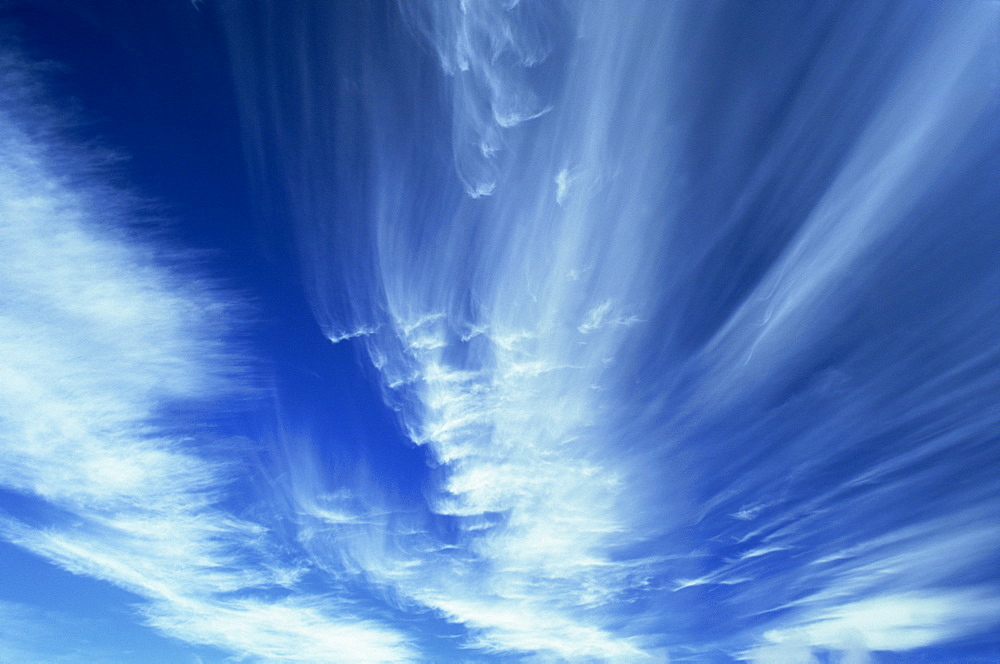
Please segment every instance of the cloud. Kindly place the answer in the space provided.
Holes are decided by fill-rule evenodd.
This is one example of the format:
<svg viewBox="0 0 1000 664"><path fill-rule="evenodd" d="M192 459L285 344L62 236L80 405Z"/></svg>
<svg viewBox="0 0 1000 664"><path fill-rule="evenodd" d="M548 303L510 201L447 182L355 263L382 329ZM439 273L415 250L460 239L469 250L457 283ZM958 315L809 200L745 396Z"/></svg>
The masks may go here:
<svg viewBox="0 0 1000 664"><path fill-rule="evenodd" d="M497 3L474 0L470 2L446 2L429 5L418 2L401 2L400 7L407 22L434 49L443 70L448 75L452 98L452 143L457 170L468 195L473 198L493 195L502 174L503 152L509 140L507 134L519 125L548 113L552 108L546 101L546 90L537 73L552 55L559 37L558 7L532 2Z"/></svg>
<svg viewBox="0 0 1000 664"><path fill-rule="evenodd" d="M849 650L854 644L859 643L872 650L900 652L949 641L968 634L979 632L995 624L1000 613L1000 598L970 589L940 589L927 591L880 595L860 601L843 604L832 609L816 611L794 628L767 632L764 638L776 642L788 642L799 641L812 647L842 650Z"/></svg>
<svg viewBox="0 0 1000 664"><path fill-rule="evenodd" d="M576 34L586 35L588 50L570 55L573 68L555 104L505 174L511 193L495 192L491 201L466 202L451 216L411 217L397 187L386 187L375 208L380 333L367 338L414 442L427 446L443 469L428 501L435 514L454 518L466 556L441 563L464 582L451 584L419 563L386 580L408 595L472 629L479 647L553 653L563 657L606 657L612 649L659 644L657 634L636 635L615 624L614 615L635 615L626 598L660 602L662 582L643 585L643 578L662 578L665 568L642 556L623 553L631 543L668 541L672 520L691 517L688 488L720 477L738 496L704 537L716 547L718 567L685 578L703 580L697 592L718 592L754 618L730 629L751 641L761 614L781 606L780 596L808 596L815 586L846 589L817 611L835 611L875 591L841 586L838 573L813 575L799 566L805 551L824 550L818 536L840 508L859 520L868 510L841 483L832 495L795 481L829 466L851 473L826 437L850 449L863 449L856 410L827 415L809 403L777 402L774 414L756 411L756 385L781 385L783 366L807 385L810 367L795 365L805 353L823 367L825 332L844 316L859 274L877 282L875 249L903 225L922 188L941 170L943 155L961 153L966 138L992 105L983 91L985 70L974 66L991 37L972 11L948 13L909 54L907 65L882 84L880 100L843 139L847 154L762 276L697 350L668 346L682 325L684 292L673 292L688 251L673 244L686 230L669 198L675 135L664 128L667 109L684 103L649 81L671 81L672 46L662 31L651 37L641 54L621 47L620 34L644 34L642 9L610 17L597 8L574 14ZM953 550L962 533L952 526L936 542L908 543L908 566L881 550L876 567L848 566L890 595L888 588L932 587L924 561L937 546ZM920 483L934 484L932 469L885 488L875 503L894 506ZM567 174L552 163L574 163L574 187L587 188L589 196L552 199L551 180L566 183ZM832 643L798 632L800 646L780 646L792 662ZM938 640L946 638L948 623L982 630L964 617L940 611ZM864 643L886 645L898 629L873 626ZM683 477L670 450L699 459ZM707 244L728 241L721 224L705 231ZM714 292L690 278L684 285L712 302ZM816 386L817 400L836 391L833 371L828 385ZM833 629L853 625L827 616L814 619ZM745 438L734 432L743 416L753 424ZM689 580L686 593L674 593L678 607L696 592ZM786 425L794 428L770 450L766 446ZM891 392L875 378L868 395ZM752 528L759 536L727 544ZM573 629L591 630L601 638L582 638ZM631 324L655 319L655 331ZM782 579L802 585L781 590ZM936 641L914 639L913 648ZM796 500L781 500L785 487Z"/></svg>
<svg viewBox="0 0 1000 664"><path fill-rule="evenodd" d="M860 601L842 604L832 609L815 611L803 617L796 626L768 631L763 635L766 643L741 656L741 660L768 664L817 662L817 653L836 653L834 660L844 664L861 664L871 661L871 651L908 652L927 646L950 642L967 634L982 632L995 624L1000 611L1000 599L974 589L937 589L917 592L879 595Z"/></svg>
<svg viewBox="0 0 1000 664"><path fill-rule="evenodd" d="M190 258L165 250L137 228L145 220L134 197L111 186L95 156L60 138L54 115L39 100L30 66L9 53L2 55L0 124L0 244L5 248L0 267L0 356L0 486L44 501L51 509L45 517L0 513L0 536L72 572L108 581L141 596L149 622L174 637L223 647L242 655L296 661L407 661L414 656L407 638L391 627L345 610L338 602L295 588L297 576L275 551L278 544L265 527L230 513L221 503L235 495L234 463L210 451L228 444L195 422L211 421L211 410L243 403L252 392L241 378L244 368L231 336L243 313L237 299L198 275ZM170 409L187 415L166 417Z"/></svg>
<svg viewBox="0 0 1000 664"><path fill-rule="evenodd" d="M245 598L210 601L193 600L150 605L146 612L151 624L167 633L190 642L225 648L246 656L286 662L348 662L367 663L417 661L414 653L407 641L396 632L377 621L345 616L337 602L328 598L317 597L303 600L265 601Z"/></svg>
<svg viewBox="0 0 1000 664"><path fill-rule="evenodd" d="M352 40L330 8L276 18L238 9L229 18L251 151L281 169L273 181L290 203L316 319L336 339L346 330L372 330L362 340L406 435L426 452L432 468L421 475L426 504L402 506L383 499L378 482L348 481L353 497L374 495L370 505L326 498L320 463L288 484L312 561L333 576L355 569L406 611L427 610L466 629L466 645L503 657L657 659L664 652L747 654L759 661L813 661L826 648L845 661L865 661L868 648L908 642L915 648L989 627L954 609L953 593L973 593L973 613L988 611L997 592L989 514L996 511L992 422L997 382L993 199L978 176L997 137L985 129L996 110L992 66L995 5L763 13L750 22L737 4L704 9L676 3L579 4L568 8L552 32L540 4L403 3L404 17L430 48L443 77L436 81L402 36L371 49L393 66L352 69L336 80L327 77L341 62L310 43L261 38L308 25L367 62L369 42ZM546 112L494 112L498 101ZM458 163L458 194L440 152ZM533 78L533 65L553 64L559 73ZM300 113L314 98L327 113ZM290 102L279 109L259 91ZM363 147L344 138L371 136Z"/></svg>

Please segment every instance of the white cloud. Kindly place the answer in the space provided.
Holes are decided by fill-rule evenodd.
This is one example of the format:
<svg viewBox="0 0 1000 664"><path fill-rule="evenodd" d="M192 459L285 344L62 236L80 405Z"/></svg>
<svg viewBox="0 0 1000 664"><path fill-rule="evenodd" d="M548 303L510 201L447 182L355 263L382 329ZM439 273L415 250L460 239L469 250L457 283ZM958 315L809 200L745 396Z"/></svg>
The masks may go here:
<svg viewBox="0 0 1000 664"><path fill-rule="evenodd" d="M434 188L422 130L410 143L387 140L372 147L370 186L355 202L369 213L371 253L360 258L327 244L327 170L302 168L301 161L346 165L304 143L281 139L289 125L305 136L338 137L343 128L268 107L258 90L291 92L300 104L326 84L315 75L242 77L252 143L272 148L287 180L302 237L305 266L310 283L332 283L330 265L342 265L353 310L321 291L313 305L321 322L341 316L378 331L364 340L407 433L437 465L425 485L431 516L359 522L368 511L337 511L293 489L316 564L339 574L342 559L399 598L400 606L426 606L470 630L476 648L569 659L658 652L653 646L729 627L730 651L785 633L754 656L760 661L811 661L830 635L869 610L858 602L947 587L947 574L975 576L980 560L954 554L959 550L996 551L983 527L935 524L935 533L893 546L872 533L902 536L908 524L929 524L918 487L934 487L954 502L939 509L954 517L963 503L995 508L995 500L960 493L947 484L962 464L912 468L987 429L978 421L960 430L892 441L916 414L935 422L933 391L902 396L880 383L852 384L859 376L906 377L904 366L857 367L869 343L894 343L921 334L941 343L932 325L914 330L873 315L859 331L847 321L859 306L890 310L877 279L892 252L885 238L909 235L910 213L964 152L991 105L988 59L996 10L967 4L918 16L903 8L884 17L823 14L803 33L810 55L810 67L767 60L766 78L730 76L700 85L719 63L691 58L677 46L719 36L704 15L665 3L573 4L565 9L566 53L552 53L561 70L551 112L512 131L499 125L524 114L491 108L493 100L540 109L536 95L518 97L527 60L508 49L546 42L526 3L403 3L409 21L428 36L453 84L449 113L461 180L475 201L456 201L447 186ZM407 106L374 82L364 89L374 108L370 117L335 116L367 128ZM879 613L872 642L894 642L903 622ZM840 108L845 94L856 108L834 132L821 109ZM946 635L964 620L962 614L925 608ZM843 661L864 661L866 651L849 635L838 641ZM236 36L246 75L261 52L244 34ZM313 63L317 50L295 44L278 61ZM870 46L894 55L884 62L857 55ZM979 348L978 365L962 353L946 356L988 373ZM775 134L759 154L751 147L764 127ZM683 137L688 121L698 146ZM854 72L877 81L856 85ZM693 615L689 634L679 612Z"/></svg>
<svg viewBox="0 0 1000 664"><path fill-rule="evenodd" d="M243 598L206 600L195 598L149 605L146 612L152 625L187 641L225 648L246 656L284 662L355 662L359 664L415 661L416 657L406 639L380 622L356 617L332 598L312 598L268 601Z"/></svg>
<svg viewBox="0 0 1000 664"><path fill-rule="evenodd" d="M984 91L992 77L987 68L974 66L981 58L990 56L997 18L995 6L959 6L942 14L932 30L913 51L904 70L892 78L862 131L852 142L847 160L814 206L793 241L708 345L708 354L719 373L730 376L711 398L717 400L735 385L746 391L795 355L800 344L815 338L814 330L836 328L851 309L850 302L859 295L854 288L860 277L882 267L876 256L887 236L908 229L914 205L933 183L950 158L957 158L967 148L963 142L992 111L994 99ZM733 375L734 367L748 367Z"/></svg>
<svg viewBox="0 0 1000 664"><path fill-rule="evenodd" d="M49 112L30 97L32 85L25 64L8 55L2 56L3 96L0 100L0 226L0 285L0 486L41 498L57 509L50 522L37 525L3 514L0 535L72 572L108 581L144 597L149 622L175 637L226 648L242 655L292 661L407 661L414 656L406 638L392 628L349 612L337 602L287 588L288 600L270 600L258 592L294 583L297 576L273 554L266 528L228 513L219 503L232 486L232 468L199 450L209 434L185 435L184 422L170 421L168 431L158 425L164 408L179 407L205 415L223 399L244 395L237 358L225 341L240 309L171 254L142 239L130 224L139 220L129 196L109 186L86 154L57 138L53 126L38 124Z"/></svg>
<svg viewBox="0 0 1000 664"><path fill-rule="evenodd" d="M775 642L800 641L815 647L843 650L848 650L858 641L871 650L894 651L905 651L949 641L972 632L977 632L989 627L1000 619L1000 598L990 596L974 590L960 589L942 589L882 595L859 601L846 603L831 609L818 612L801 621L800 626L766 632L765 639Z"/></svg>

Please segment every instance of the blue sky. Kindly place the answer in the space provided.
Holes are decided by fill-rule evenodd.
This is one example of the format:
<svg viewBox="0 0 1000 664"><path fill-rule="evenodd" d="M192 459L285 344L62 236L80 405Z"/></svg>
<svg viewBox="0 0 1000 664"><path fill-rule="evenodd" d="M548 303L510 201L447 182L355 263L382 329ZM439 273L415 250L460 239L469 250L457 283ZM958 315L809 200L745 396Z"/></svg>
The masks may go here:
<svg viewBox="0 0 1000 664"><path fill-rule="evenodd" d="M0 7L0 662L703 662L804 663L991 662L1000 658L1000 343L1000 4L993 2L418 2L154 2L11 0Z"/></svg>

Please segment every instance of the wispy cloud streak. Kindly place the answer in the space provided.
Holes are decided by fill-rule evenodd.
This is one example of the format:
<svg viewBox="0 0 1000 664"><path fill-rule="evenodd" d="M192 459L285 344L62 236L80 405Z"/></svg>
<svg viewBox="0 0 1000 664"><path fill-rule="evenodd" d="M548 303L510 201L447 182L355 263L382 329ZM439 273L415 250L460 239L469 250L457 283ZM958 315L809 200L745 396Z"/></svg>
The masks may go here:
<svg viewBox="0 0 1000 664"><path fill-rule="evenodd" d="M137 199L110 185L99 156L62 138L60 120L40 100L37 72L17 56L4 53L0 64L0 267L0 487L33 500L31 509L0 512L0 536L70 571L107 581L142 596L148 622L170 635L195 643L219 646L243 656L288 661L407 661L413 654L406 638L394 629L362 617L335 598L301 591L296 568L275 554L278 541L263 527L222 507L235 481L234 462L221 454L232 444L212 432L213 409L228 408L249 396L233 341L234 326L244 314L234 299L197 274L191 258L159 248L138 225L146 218Z"/></svg>
<svg viewBox="0 0 1000 664"><path fill-rule="evenodd" d="M372 11L260 12L234 7L228 16L251 156L279 172L277 191L295 217L307 286L320 324L334 341L353 337L366 349L406 433L432 455L424 506L379 505L381 519L329 518L339 536L313 539L313 560L333 571L347 559L405 608L426 607L467 628L469 648L569 660L728 656L766 661L807 661L824 650L863 662L869 650L906 651L985 633L997 622L998 486L994 403L999 387L996 194L984 174L997 167L996 4L790 7L740 3L585 3L557 9L541 3L470 2L402 5L402 20ZM321 518L304 479L288 489L311 518ZM310 39L286 45L261 37L299 27ZM390 36L385 50L337 25ZM343 50L325 52L315 28ZM270 69L250 72L262 53Z"/></svg>

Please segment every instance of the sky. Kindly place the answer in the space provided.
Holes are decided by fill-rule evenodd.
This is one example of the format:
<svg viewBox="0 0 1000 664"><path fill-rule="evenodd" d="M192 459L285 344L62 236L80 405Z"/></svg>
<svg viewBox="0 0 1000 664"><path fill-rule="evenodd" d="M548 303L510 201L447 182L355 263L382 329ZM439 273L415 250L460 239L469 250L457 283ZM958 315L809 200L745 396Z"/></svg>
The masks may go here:
<svg viewBox="0 0 1000 664"><path fill-rule="evenodd" d="M0 663L433 662L871 664L1000 662L1000 61L1000 3L994 1L446 0L287 2L275 0L3 0L0 4Z"/></svg>

